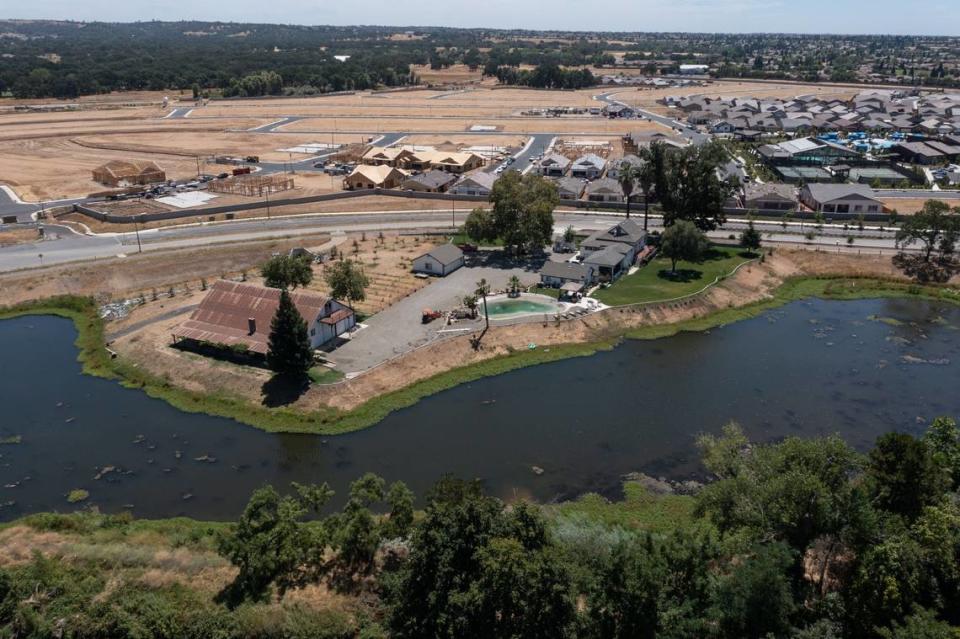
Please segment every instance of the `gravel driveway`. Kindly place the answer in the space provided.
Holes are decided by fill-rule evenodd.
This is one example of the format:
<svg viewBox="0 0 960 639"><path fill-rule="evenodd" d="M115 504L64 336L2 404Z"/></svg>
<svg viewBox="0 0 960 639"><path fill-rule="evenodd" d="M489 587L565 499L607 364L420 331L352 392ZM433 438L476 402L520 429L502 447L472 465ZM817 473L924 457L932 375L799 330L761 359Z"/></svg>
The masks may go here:
<svg viewBox="0 0 960 639"><path fill-rule="evenodd" d="M523 265L506 264L499 261L499 252L488 253L482 252L468 259L467 265L443 278L434 278L432 283L399 302L364 321L366 328L359 330L353 339L330 351L329 358L345 373L360 372L432 340L442 326L439 320L425 325L420 322L423 309L448 310L458 307L463 296L475 290L477 281L485 277L492 290L505 289L510 276L517 275L525 286L539 281L538 271L544 259L533 260Z"/></svg>

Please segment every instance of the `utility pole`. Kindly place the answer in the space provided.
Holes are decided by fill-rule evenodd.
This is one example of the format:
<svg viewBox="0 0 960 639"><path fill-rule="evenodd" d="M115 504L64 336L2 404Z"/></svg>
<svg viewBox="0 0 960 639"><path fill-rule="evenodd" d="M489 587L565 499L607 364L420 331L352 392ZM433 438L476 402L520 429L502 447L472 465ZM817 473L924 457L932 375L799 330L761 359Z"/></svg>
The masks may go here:
<svg viewBox="0 0 960 639"><path fill-rule="evenodd" d="M142 253L142 248L138 225L138 220L141 218L142 214L134 217L135 230L138 247L138 253Z"/></svg>
<svg viewBox="0 0 960 639"><path fill-rule="evenodd" d="M267 207L267 216L269 220L271 216L269 198L269 190L268 188L265 192L266 203Z"/></svg>
<svg viewBox="0 0 960 639"><path fill-rule="evenodd" d="M453 195L452 204L452 227L455 231L456 228L455 213L455 202L456 204L455 194Z"/></svg>
<svg viewBox="0 0 960 639"><path fill-rule="evenodd" d="M199 155L195 156L197 171L197 176L199 179L200 175L200 168Z"/></svg>

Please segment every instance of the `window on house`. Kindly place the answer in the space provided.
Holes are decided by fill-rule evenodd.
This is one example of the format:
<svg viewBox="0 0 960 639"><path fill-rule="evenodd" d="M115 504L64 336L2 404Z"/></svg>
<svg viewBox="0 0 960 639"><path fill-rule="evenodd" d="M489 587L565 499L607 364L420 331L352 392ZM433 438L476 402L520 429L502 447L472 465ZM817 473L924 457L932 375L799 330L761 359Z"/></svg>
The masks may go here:
<svg viewBox="0 0 960 639"><path fill-rule="evenodd" d="M313 336L317 335L316 334L316 329L314 328L313 327L310 331L310 335Z"/></svg>

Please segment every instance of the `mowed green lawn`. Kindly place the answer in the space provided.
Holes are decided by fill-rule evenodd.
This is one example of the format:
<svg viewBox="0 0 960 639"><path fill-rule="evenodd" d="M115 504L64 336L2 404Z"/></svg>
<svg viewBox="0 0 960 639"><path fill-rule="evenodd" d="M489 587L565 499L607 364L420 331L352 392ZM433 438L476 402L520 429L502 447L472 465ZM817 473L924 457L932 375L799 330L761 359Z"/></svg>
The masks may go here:
<svg viewBox="0 0 960 639"><path fill-rule="evenodd" d="M625 275L609 287L598 289L592 296L608 305L615 306L643 302L670 299L696 292L714 281L716 277L729 274L741 263L749 260L742 255L743 249L732 247L713 246L704 261L700 263L678 262L676 274L670 275L671 261L665 258L656 258L633 275Z"/></svg>

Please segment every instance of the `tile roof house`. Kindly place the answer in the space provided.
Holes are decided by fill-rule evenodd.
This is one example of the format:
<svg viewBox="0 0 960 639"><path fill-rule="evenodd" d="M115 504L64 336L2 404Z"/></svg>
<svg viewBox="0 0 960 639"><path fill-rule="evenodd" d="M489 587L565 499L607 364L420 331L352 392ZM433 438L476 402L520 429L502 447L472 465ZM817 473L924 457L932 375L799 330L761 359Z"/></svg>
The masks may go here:
<svg viewBox="0 0 960 639"><path fill-rule="evenodd" d="M279 305L280 289L218 279L211 287L199 306L188 319L177 326L173 332L174 339L220 344L230 347L245 346L248 351L262 355L267 353L271 323ZM292 301L307 324L311 346L315 349L355 327L355 315L353 309L332 298L311 291L295 290L290 293Z"/></svg>
<svg viewBox="0 0 960 639"><path fill-rule="evenodd" d="M608 160L607 176L614 179L619 179L620 169L624 164L628 164L638 171L647 163L637 155L628 153L621 158Z"/></svg>

